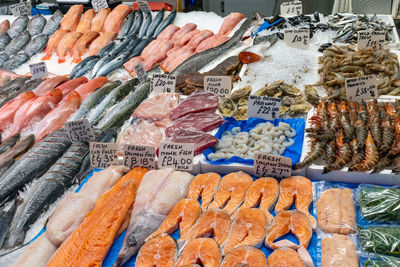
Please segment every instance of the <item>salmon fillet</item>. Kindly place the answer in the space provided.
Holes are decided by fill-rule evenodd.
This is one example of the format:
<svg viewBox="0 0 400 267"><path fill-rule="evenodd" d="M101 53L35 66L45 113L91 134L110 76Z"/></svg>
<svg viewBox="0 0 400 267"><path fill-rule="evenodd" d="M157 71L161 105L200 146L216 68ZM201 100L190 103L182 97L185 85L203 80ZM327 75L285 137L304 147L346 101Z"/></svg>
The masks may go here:
<svg viewBox="0 0 400 267"><path fill-rule="evenodd" d="M170 24L158 35L157 40L170 40L175 33L180 29L180 27Z"/></svg>
<svg viewBox="0 0 400 267"><path fill-rule="evenodd" d="M122 22L127 15L131 12L132 12L132 8L128 5L120 4L111 11L111 12L106 18L104 22L103 29L104 32L116 33L116 35L119 31L121 22Z"/></svg>
<svg viewBox="0 0 400 267"><path fill-rule="evenodd" d="M92 31L88 31L81 36L72 49L73 62L75 63L79 63L81 60L81 56L82 56L86 53L87 47L100 35L96 32Z"/></svg>
<svg viewBox="0 0 400 267"><path fill-rule="evenodd" d="M57 55L59 59L58 58L58 63L60 64L64 62L65 62L65 56L70 53L72 49L78 40L82 35L82 33L76 32L70 32L63 37L57 47Z"/></svg>
<svg viewBox="0 0 400 267"><path fill-rule="evenodd" d="M177 257L177 248L175 240L167 234L162 234L149 241L144 244L141 248L138 254L135 265L137 267L152 267L156 266L169 267L174 267Z"/></svg>
<svg viewBox="0 0 400 267"><path fill-rule="evenodd" d="M110 33L107 32L103 33L97 38L93 41L89 47L89 54L90 56L98 54L102 48L114 40L117 36L117 34L115 33Z"/></svg>
<svg viewBox="0 0 400 267"><path fill-rule="evenodd" d="M187 197L192 199L197 200L201 198L202 203L201 204L201 208L202 212L205 212L208 206L211 202L213 198L221 179L220 175L216 173L211 172L197 175L192 182L189 187L189 191L188 192Z"/></svg>
<svg viewBox="0 0 400 267"><path fill-rule="evenodd" d="M41 59L44 60L49 60L54 52L56 51L58 46L60 42L64 37L65 35L69 33L69 31L67 30L58 30L50 37L45 50L45 56Z"/></svg>
<svg viewBox="0 0 400 267"><path fill-rule="evenodd" d="M208 238L199 238L194 240L193 240L186 245L183 250L178 259L176 266L183 266L189 264L194 264L199 263L205 267L218 267L221 261L221 252L219 247L215 240Z"/></svg>
<svg viewBox="0 0 400 267"><path fill-rule="evenodd" d="M225 256L220 266L221 267L243 266L259 267L263 267L267 266L267 260L265 254L260 250L254 247L250 246L243 246L237 248L233 250Z"/></svg>
<svg viewBox="0 0 400 267"><path fill-rule="evenodd" d="M224 19L219 31L218 34L224 35L228 35L235 27L244 17L244 15L240 13L232 13L227 16Z"/></svg>

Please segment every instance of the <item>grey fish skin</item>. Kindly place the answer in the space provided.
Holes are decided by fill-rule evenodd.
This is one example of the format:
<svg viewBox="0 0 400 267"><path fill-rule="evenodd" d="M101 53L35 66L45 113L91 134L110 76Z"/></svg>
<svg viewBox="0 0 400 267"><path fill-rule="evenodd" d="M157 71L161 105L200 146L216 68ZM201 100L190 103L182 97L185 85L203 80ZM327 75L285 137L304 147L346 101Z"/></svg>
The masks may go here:
<svg viewBox="0 0 400 267"><path fill-rule="evenodd" d="M175 18L177 13L175 9L173 12L171 12L157 28L154 33L153 38L156 39L161 32L169 25L173 22Z"/></svg>
<svg viewBox="0 0 400 267"><path fill-rule="evenodd" d="M26 231L28 230L30 225L34 223L41 214L43 212L53 203L73 184L74 178L81 168L82 163L84 159L89 152L89 147L88 143L78 142L73 144L55 164L51 166L49 170L44 175L39 178L38 183L34 189L22 211L12 227L5 242L5 247L14 247L22 244L24 240Z"/></svg>
<svg viewBox="0 0 400 267"><path fill-rule="evenodd" d="M135 20L135 11L134 11L128 15L126 19L125 24L121 27L120 32L117 38L123 38L127 35L131 28Z"/></svg>
<svg viewBox="0 0 400 267"><path fill-rule="evenodd" d="M99 76L97 74L102 67L115 58L115 56L108 55L102 58L98 61L97 62L92 69L91 74L91 79L92 79Z"/></svg>
<svg viewBox="0 0 400 267"><path fill-rule="evenodd" d="M109 62L100 68L96 75L98 77L102 76L106 76L109 73L122 65L128 60L130 53L128 52L124 52L117 57L113 59Z"/></svg>
<svg viewBox="0 0 400 267"><path fill-rule="evenodd" d="M1 94L18 89L19 88L28 80L29 80L29 77L19 77L15 79L13 79L11 80L4 85L0 88L0 94Z"/></svg>
<svg viewBox="0 0 400 267"><path fill-rule="evenodd" d="M5 173L0 180L0 202L7 198L14 195L28 183L41 176L58 160L71 144L69 137L66 133L65 129L61 128L44 138L43 140L36 144L27 152L9 169Z"/></svg>
<svg viewBox="0 0 400 267"><path fill-rule="evenodd" d="M33 80L31 79L27 81L21 86L17 87L17 89L13 91L9 91L6 93L0 96L0 107L1 107L13 99L18 95L23 92L26 92L31 91L37 87L43 80L41 79L37 79Z"/></svg>
<svg viewBox="0 0 400 267"><path fill-rule="evenodd" d="M0 56L0 69L9 58L9 56L7 54L3 53L1 53Z"/></svg>
<svg viewBox="0 0 400 267"><path fill-rule="evenodd" d="M15 55L4 63L3 66L4 69L9 70L13 70L17 68L29 60L29 56L27 54L23 53L17 53L19 54Z"/></svg>
<svg viewBox="0 0 400 267"><path fill-rule="evenodd" d="M137 46L142 40L140 39L131 39L131 41L128 45L122 52L129 52L131 54ZM130 56L129 57L130 59Z"/></svg>
<svg viewBox="0 0 400 267"><path fill-rule="evenodd" d="M44 81L43 79L28 79L21 88L21 92L26 92L34 90L34 89Z"/></svg>
<svg viewBox="0 0 400 267"><path fill-rule="evenodd" d="M9 159L3 163L0 167L0 177L15 163L15 159L13 158L11 158Z"/></svg>
<svg viewBox="0 0 400 267"><path fill-rule="evenodd" d="M32 36L38 35L38 34L42 33L47 21L46 20L42 15L38 14L37 14L30 19L27 26L27 30L30 34Z"/></svg>
<svg viewBox="0 0 400 267"><path fill-rule="evenodd" d="M44 27L42 34L52 35L59 27L60 25L60 23L63 17L63 13L59 10L57 10L49 19Z"/></svg>
<svg viewBox="0 0 400 267"><path fill-rule="evenodd" d="M153 39L143 39L143 41L142 39L138 45L137 43L137 45L130 55L129 58L135 57L140 55L144 49L152 40Z"/></svg>
<svg viewBox="0 0 400 267"><path fill-rule="evenodd" d="M93 67L100 59L98 58L94 58L88 62L79 70L77 72L75 76L75 78L85 76L83 75L88 75L90 74Z"/></svg>
<svg viewBox="0 0 400 267"><path fill-rule="evenodd" d="M113 57L118 56L132 41L132 39L128 38L127 38L119 44L115 46L113 50L109 52L109 55Z"/></svg>
<svg viewBox="0 0 400 267"><path fill-rule="evenodd" d="M117 43L118 42L114 41L112 42L111 42L103 48L102 48L98 54L98 57L101 58L102 58L108 54L114 49L117 44Z"/></svg>
<svg viewBox="0 0 400 267"><path fill-rule="evenodd" d="M165 10L163 7L157 14L152 22L149 27L146 34L146 38L151 38L155 32L157 28L163 20L164 16Z"/></svg>
<svg viewBox="0 0 400 267"><path fill-rule="evenodd" d="M81 76L76 76L78 72L93 60L98 58L97 54L92 56L87 57L84 59L72 69L70 75L68 76L72 79L79 77Z"/></svg>
<svg viewBox="0 0 400 267"><path fill-rule="evenodd" d="M85 98L77 112L73 116L71 120L78 120L83 118L88 114L90 110L100 103L113 89L122 84L121 83L120 81L114 81L116 82L111 82L106 84L99 89L98 89L87 97Z"/></svg>
<svg viewBox="0 0 400 267"><path fill-rule="evenodd" d="M11 40L10 36L6 33L4 33L0 35L0 50L2 50L9 44Z"/></svg>
<svg viewBox="0 0 400 267"><path fill-rule="evenodd" d="M11 148L18 142L20 138L20 134L16 134L12 136L3 141L0 146L0 155L6 152Z"/></svg>
<svg viewBox="0 0 400 267"><path fill-rule="evenodd" d="M216 57L222 54L226 51L231 48L242 39L244 33L249 29L251 24L252 18L247 18L240 27L228 41L218 46L202 52L194 55L190 57L180 64L176 69L171 72L171 74L177 76L182 75L188 73L192 73L196 72L206 65Z"/></svg>
<svg viewBox="0 0 400 267"><path fill-rule="evenodd" d="M0 209L0 248L1 248L4 242L4 240L6 236L14 216L16 212L17 206L17 201L15 198L14 200L4 203Z"/></svg>
<svg viewBox="0 0 400 267"><path fill-rule="evenodd" d="M103 130L113 127L117 127L123 125L124 121L128 119L139 104L146 98L147 98L150 92L150 84L148 81L137 86L135 90L130 92L128 96L127 96L120 102L110 109L105 116L101 119L97 125L97 127Z"/></svg>
<svg viewBox="0 0 400 267"><path fill-rule="evenodd" d="M141 10L140 10L136 12L135 16L135 20L131 28L127 34L127 36L133 36L137 34L140 29L143 22L143 14Z"/></svg>
<svg viewBox="0 0 400 267"><path fill-rule="evenodd" d="M107 109L114 105L115 103L124 97L129 94L130 91L134 89L134 85L135 86L139 83L138 79L132 79L122 84L109 93L95 108L91 110L87 117L88 120L91 125L95 125L98 121L100 121Z"/></svg>
<svg viewBox="0 0 400 267"><path fill-rule="evenodd" d="M140 29L138 34L138 38L142 38L141 39L145 37L148 29L152 21L152 16L150 12L145 12L144 15L143 23Z"/></svg>
<svg viewBox="0 0 400 267"><path fill-rule="evenodd" d="M0 167L1 167L9 161L9 159L15 159L19 157L19 156L23 154L30 149L30 147L34 144L34 140L35 138L33 134L31 134L19 140L19 142L17 143L5 153L1 155L0 160Z"/></svg>
<svg viewBox="0 0 400 267"><path fill-rule="evenodd" d="M11 40L11 42L7 45L5 49L5 53L10 56L13 55L15 55L24 48L27 43L31 40L31 38L30 34L26 31L22 32L18 35L18 36Z"/></svg>
<svg viewBox="0 0 400 267"><path fill-rule="evenodd" d="M30 57L42 51L43 51L47 44L48 38L49 38L48 35L44 34L39 34L32 39L25 48L24 50L25 54L26 54Z"/></svg>
<svg viewBox="0 0 400 267"><path fill-rule="evenodd" d="M28 16L21 16L17 18L16 19L11 25L7 32L11 39L15 38L18 35L22 32L26 30L29 20Z"/></svg>

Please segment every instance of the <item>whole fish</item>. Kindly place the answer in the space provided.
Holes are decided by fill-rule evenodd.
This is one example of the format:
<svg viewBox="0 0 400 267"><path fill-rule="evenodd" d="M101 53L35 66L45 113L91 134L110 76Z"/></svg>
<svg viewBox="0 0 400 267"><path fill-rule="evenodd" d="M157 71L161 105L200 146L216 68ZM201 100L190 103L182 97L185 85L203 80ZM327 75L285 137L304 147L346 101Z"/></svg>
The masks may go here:
<svg viewBox="0 0 400 267"><path fill-rule="evenodd" d="M23 32L22 32L17 36L11 40L11 42L7 45L5 49L5 53L9 55L9 56L14 55L15 55L21 50L25 47L25 46L31 39L31 38L30 34L26 31L25 31Z"/></svg>
<svg viewBox="0 0 400 267"><path fill-rule="evenodd" d="M136 108L143 100L147 98L150 92L150 85L149 81L139 85L132 91L122 101L118 103L107 112L102 119L98 122L97 127L103 130L113 127L120 126L122 125L124 121L128 119Z"/></svg>
<svg viewBox="0 0 400 267"><path fill-rule="evenodd" d="M178 76L183 74L196 72L206 65L215 58L231 48L239 42L240 42L242 38L244 33L251 27L252 18L247 18L240 27L228 41L218 46L200 53L196 54L192 56L187 59L171 72L173 73L170 74Z"/></svg>
<svg viewBox="0 0 400 267"><path fill-rule="evenodd" d="M103 58L105 56L114 49L117 44L117 40L115 41L114 41L108 44L102 48L98 54L98 57Z"/></svg>
<svg viewBox="0 0 400 267"><path fill-rule="evenodd" d="M69 77L62 76L58 76L56 77L47 79L42 83L34 90L33 91L36 95L40 95L48 92L49 91L54 89L55 88L59 85L71 79L67 78Z"/></svg>
<svg viewBox="0 0 400 267"><path fill-rule="evenodd" d="M6 130L12 123L16 112L19 108L21 106L31 99L35 98L37 96L32 92L27 92L22 94L18 97L10 101L3 106L0 110L0 132Z"/></svg>
<svg viewBox="0 0 400 267"><path fill-rule="evenodd" d="M66 35L70 32L66 30L56 30L48 40L48 43L45 50L45 54L42 58L42 60L49 60L52 56L53 52L56 52L58 45L60 42L64 37Z"/></svg>
<svg viewBox="0 0 400 267"><path fill-rule="evenodd" d="M0 155L6 152L10 149L17 143L20 138L20 134L16 134L12 136L3 141L0 146Z"/></svg>
<svg viewBox="0 0 400 267"><path fill-rule="evenodd" d="M40 215L53 203L73 184L73 180L75 176L79 171L82 165L83 160L89 152L89 147L87 143L77 142L70 146L70 147L45 174L40 177L27 202L22 211L16 219L6 239L5 246L10 247L14 247L22 244L24 240L26 231L28 230L30 225L35 222Z"/></svg>
<svg viewBox="0 0 400 267"><path fill-rule="evenodd" d="M126 37L130 30L134 22L135 18L135 13L134 11L128 15L122 23L123 25L120 29L119 34L117 38L122 38Z"/></svg>
<svg viewBox="0 0 400 267"><path fill-rule="evenodd" d="M144 49L152 40L153 39L143 39L143 41L142 39L138 45L137 43L137 45L130 55L130 58L135 57L140 55ZM140 40L139 38L138 40Z"/></svg>
<svg viewBox="0 0 400 267"><path fill-rule="evenodd" d="M96 75L96 76L100 77L101 76L105 76L111 72L112 71L121 66L128 60L130 53L128 52L124 52L117 57L113 59L109 62L100 68Z"/></svg>
<svg viewBox="0 0 400 267"><path fill-rule="evenodd" d="M17 17L11 25L7 32L11 39L15 38L19 34L27 29L27 27L29 20L28 16L19 16L21 17Z"/></svg>
<svg viewBox="0 0 400 267"><path fill-rule="evenodd" d="M17 208L17 199L15 199L3 204L0 208L0 246L1 248L3 244L8 231L10 227Z"/></svg>
<svg viewBox="0 0 400 267"><path fill-rule="evenodd" d="M46 20L41 14L37 14L30 19L27 26L27 31L31 34L29 35L34 36L40 34L41 34L45 26L47 21Z"/></svg>
<svg viewBox="0 0 400 267"><path fill-rule="evenodd" d="M143 14L141 10L140 10L135 13L135 19L133 24L131 28L127 34L127 36L135 36L138 32L140 29L143 22Z"/></svg>
<svg viewBox="0 0 400 267"><path fill-rule="evenodd" d="M114 49L108 53L110 56L115 57L119 55L131 42L132 40L136 40L135 39L127 38L126 39L122 41L114 47Z"/></svg>
<svg viewBox="0 0 400 267"><path fill-rule="evenodd" d="M162 21L163 21L165 10L163 7L157 14L152 22L149 27L146 34L146 38L152 38L156 30Z"/></svg>
<svg viewBox="0 0 400 267"><path fill-rule="evenodd" d="M9 103L20 98L26 97L28 95L23 93L28 92L36 88L43 80L41 79L31 79L26 82L20 87L18 89L11 92L8 92L5 94L7 98L6 97L2 103L1 99L2 99L0 96L0 108L1 106L2 108L4 103L4 108L8 103ZM31 92L28 97L32 97L36 95L35 94ZM0 116L0 120L1 122L1 118L5 118L1 115ZM0 130L4 127L0 126ZM1 107L0 111L3 110ZM21 96L18 95L22 94L21 95ZM17 99L14 98L18 97L17 98Z"/></svg>
<svg viewBox="0 0 400 267"><path fill-rule="evenodd" d="M129 52L129 54L130 54L128 58L132 57L130 56L136 48L141 42L143 40L139 39L131 39L131 40L127 47L125 47L125 49L121 52Z"/></svg>
<svg viewBox="0 0 400 267"><path fill-rule="evenodd" d="M80 77L78 78L72 79L56 87L56 89L60 89L64 97L68 95L79 86L86 83L89 80L85 77Z"/></svg>
<svg viewBox="0 0 400 267"><path fill-rule="evenodd" d="M15 163L15 159L13 158L11 158L9 159L0 166L0 177Z"/></svg>
<svg viewBox="0 0 400 267"><path fill-rule="evenodd" d="M88 96L92 93L99 88L100 88L108 82L108 80L106 77L102 77L100 76L85 83L77 87L75 90L80 96L82 101Z"/></svg>
<svg viewBox="0 0 400 267"><path fill-rule="evenodd" d="M16 159L30 149L31 147L34 143L34 135L32 134L26 136L19 140L19 142L17 143L5 153L0 156L0 167L7 163L10 159Z"/></svg>
<svg viewBox="0 0 400 267"><path fill-rule="evenodd" d="M25 54L26 54L30 57L42 51L46 47L48 39L48 35L46 34L39 34L32 39L25 48L24 50Z"/></svg>
<svg viewBox="0 0 400 267"><path fill-rule="evenodd" d="M0 180L0 201L6 200L6 198L14 195L28 183L41 176L58 160L71 144L69 138L64 129L60 129L46 137L45 139L35 145L26 153L9 169L3 175Z"/></svg>
<svg viewBox="0 0 400 267"><path fill-rule="evenodd" d="M92 70L94 65L99 61L99 57L97 56L89 56L83 60L72 69L70 76L70 78L75 78L83 76L83 75Z"/></svg>
<svg viewBox="0 0 400 267"><path fill-rule="evenodd" d="M135 86L139 83L138 79L132 79L120 85L109 93L95 108L91 110L87 117L88 120L91 125L95 125L98 121L100 121L107 109L108 109L121 99L127 95L130 91L134 89Z"/></svg>
<svg viewBox="0 0 400 267"><path fill-rule="evenodd" d="M96 55L106 46L110 43L116 38L117 34L112 32L104 32L97 38L93 41L89 47L88 52L89 50L89 55Z"/></svg>
<svg viewBox="0 0 400 267"><path fill-rule="evenodd" d="M94 19L92 20L91 25L91 31L100 32L98 33L102 32L103 27L104 23L105 20L111 11L111 9L110 8L106 8L104 9L100 9L102 10L98 11Z"/></svg>
<svg viewBox="0 0 400 267"><path fill-rule="evenodd" d="M84 118L89 112L92 109L100 103L112 90L121 84L120 80L114 82L110 82L106 84L88 96L82 103L79 109L73 116L70 120L78 120Z"/></svg>
<svg viewBox="0 0 400 267"><path fill-rule="evenodd" d="M21 92L26 92L34 90L35 88L41 84L44 80L42 79L28 79L21 88Z"/></svg>
<svg viewBox="0 0 400 267"><path fill-rule="evenodd" d="M0 35L0 50L2 50L9 44L11 40L10 36L6 33L4 33Z"/></svg>
<svg viewBox="0 0 400 267"><path fill-rule="evenodd" d="M64 15L63 14L60 10L57 9L49 19L44 27L43 32L43 34L51 35L59 28L60 24L61 21Z"/></svg>
<svg viewBox="0 0 400 267"><path fill-rule="evenodd" d="M0 68L3 67L4 63L9 59L9 56L5 53L1 53L0 56Z"/></svg>
<svg viewBox="0 0 400 267"><path fill-rule="evenodd" d="M174 171L173 169L167 168L168 169L153 170L146 173L141 182L136 194L136 200L133 206L132 213L130 220L122 246L114 266L122 266L132 256L137 254L140 248L144 243L145 239L158 228L174 206L178 201L185 197L193 177L190 173L178 171Z"/></svg>
<svg viewBox="0 0 400 267"><path fill-rule="evenodd" d="M3 67L4 69L9 70L13 70L17 68L29 60L29 56L27 54L23 53L17 53L19 54L15 55L11 58L5 62L4 61Z"/></svg>
<svg viewBox="0 0 400 267"><path fill-rule="evenodd" d="M29 80L29 77L19 77L11 80L6 84L0 88L0 92L1 94L6 92L15 90L23 86L24 83L28 80Z"/></svg>
<svg viewBox="0 0 400 267"><path fill-rule="evenodd" d="M10 27L10 23L9 20L5 20L1 22L0 25L0 35L4 33L8 33L7 32Z"/></svg>
<svg viewBox="0 0 400 267"><path fill-rule="evenodd" d="M175 9L174 11L169 14L166 19L162 22L161 23L157 28L154 33L153 38L156 39L161 32L169 25L172 24L175 18L177 13Z"/></svg>
<svg viewBox="0 0 400 267"><path fill-rule="evenodd" d="M138 38L142 39L143 38L145 37L148 29L152 21L152 17L151 12L146 12L144 13L143 24L142 23L141 27L138 34Z"/></svg>
<svg viewBox="0 0 400 267"><path fill-rule="evenodd" d="M97 74L98 72L101 68L103 66L112 60L115 57L109 56L111 55L107 55L102 58L98 60L92 69L91 74L91 78L97 77Z"/></svg>
<svg viewBox="0 0 400 267"><path fill-rule="evenodd" d="M60 22L60 29L63 30L67 30L71 32L75 31L78 24L80 20L84 7L83 5L73 5L73 6L69 8L68 12L65 14Z"/></svg>

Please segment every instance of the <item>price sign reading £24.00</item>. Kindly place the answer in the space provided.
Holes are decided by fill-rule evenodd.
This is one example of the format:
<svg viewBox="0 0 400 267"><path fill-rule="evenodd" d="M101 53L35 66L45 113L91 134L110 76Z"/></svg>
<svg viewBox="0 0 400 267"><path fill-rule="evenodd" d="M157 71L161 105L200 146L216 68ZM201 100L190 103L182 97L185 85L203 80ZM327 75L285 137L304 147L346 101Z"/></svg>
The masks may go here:
<svg viewBox="0 0 400 267"><path fill-rule="evenodd" d="M194 145L195 144L189 143L177 143L165 142L160 144L159 148L158 167L161 168L173 168L176 170L180 170L189 171L193 170Z"/></svg>
<svg viewBox="0 0 400 267"><path fill-rule="evenodd" d="M90 142L90 158L91 166L94 168L100 168L104 169L110 166L118 164L117 145L116 143L106 143L94 142Z"/></svg>
<svg viewBox="0 0 400 267"><path fill-rule="evenodd" d="M79 142L77 141L85 142L89 142L94 140L94 134L89 122L87 119L80 119L82 120L69 121L64 124L65 128L68 134L71 141L72 142Z"/></svg>
<svg viewBox="0 0 400 267"><path fill-rule="evenodd" d="M156 152L155 147L148 146L134 145L125 144L123 147L123 154L124 152L123 159L124 165L131 168L136 167L144 167L150 169L155 169L155 160Z"/></svg>
<svg viewBox="0 0 400 267"><path fill-rule="evenodd" d="M301 49L306 49L309 47L310 39L310 30L308 29L286 29L284 33L284 42L289 46L290 46Z"/></svg>
<svg viewBox="0 0 400 267"><path fill-rule="evenodd" d="M156 94L165 93L173 93L175 92L176 78L175 76L164 74L154 74L151 80L151 91Z"/></svg>
<svg viewBox="0 0 400 267"><path fill-rule="evenodd" d="M280 13L282 17L294 16L298 16L302 14L302 2L300 1L293 1L289 2L285 2L280 5Z"/></svg>
<svg viewBox="0 0 400 267"><path fill-rule="evenodd" d="M259 153L255 153L254 160L254 174L259 177L272 177L280 179L282 178L291 176L291 169L292 163L290 158L281 156L267 154Z"/></svg>
<svg viewBox="0 0 400 267"><path fill-rule="evenodd" d="M378 97L377 82L376 76L374 75L369 75L367 76L363 76L355 78L350 78L346 79L345 83L346 87L346 91L347 99L351 101L359 101L367 99L374 99Z"/></svg>
<svg viewBox="0 0 400 267"><path fill-rule="evenodd" d="M47 67L45 62L38 62L40 63L30 64L29 66L32 78L33 79L35 79L44 78L48 76L48 72Z"/></svg>
<svg viewBox="0 0 400 267"><path fill-rule="evenodd" d="M259 118L267 120L272 120L280 117L281 98L268 97L266 96L258 96L250 95L248 103L248 109L247 116L250 118Z"/></svg>
<svg viewBox="0 0 400 267"><path fill-rule="evenodd" d="M204 79L204 85L205 91L211 92L214 93L220 97L229 97L232 87L232 80L231 76L205 76Z"/></svg>

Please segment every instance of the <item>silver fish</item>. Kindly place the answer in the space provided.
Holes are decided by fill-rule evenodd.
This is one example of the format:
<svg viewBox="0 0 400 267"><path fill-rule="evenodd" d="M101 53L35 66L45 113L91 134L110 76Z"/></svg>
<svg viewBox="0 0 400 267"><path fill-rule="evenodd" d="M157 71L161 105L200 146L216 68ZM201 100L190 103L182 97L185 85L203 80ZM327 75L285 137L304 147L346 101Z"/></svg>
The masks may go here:
<svg viewBox="0 0 400 267"><path fill-rule="evenodd" d="M174 11L169 14L166 19L162 22L161 23L157 28L154 33L153 38L157 38L160 33L169 25L173 22L175 18L177 13L175 9Z"/></svg>
<svg viewBox="0 0 400 267"><path fill-rule="evenodd" d="M152 22L149 27L146 34L146 38L151 38L155 32L157 28L163 20L164 15L165 11L163 7L157 14Z"/></svg>
<svg viewBox="0 0 400 267"><path fill-rule="evenodd" d="M137 34L141 27L143 20L143 14L141 10L140 10L136 12L135 16L135 20L131 28L127 34L127 36L133 36Z"/></svg>
<svg viewBox="0 0 400 267"><path fill-rule="evenodd" d="M46 20L42 15L38 14L31 18L27 26L27 31L31 34L29 35L34 36L40 34L45 26L47 21Z"/></svg>
<svg viewBox="0 0 400 267"><path fill-rule="evenodd" d="M11 225L12 220L15 214L17 207L17 200L15 199L13 200L8 202L3 205L0 209L0 247L2 247L4 240Z"/></svg>
<svg viewBox="0 0 400 267"><path fill-rule="evenodd" d="M101 76L105 76L109 73L122 65L126 62L129 57L130 53L128 52L124 52L117 57L113 59L109 62L101 67L97 73L96 76L99 77Z"/></svg>
<svg viewBox="0 0 400 267"><path fill-rule="evenodd" d="M27 54L23 53L18 53L20 54L15 55L4 63L3 66L4 69L9 70L13 70L17 68L29 60L29 56Z"/></svg>
<svg viewBox="0 0 400 267"><path fill-rule="evenodd" d="M118 37L119 38L124 38L129 32L134 22L135 18L135 12L131 12L126 18L123 23L124 24L120 26L120 31Z"/></svg>
<svg viewBox="0 0 400 267"><path fill-rule="evenodd" d="M18 35L18 36L11 40L11 42L7 45L5 49L5 53L9 55L9 56L14 55L15 55L25 47L31 39L31 38L30 34L26 31L22 32Z"/></svg>
<svg viewBox="0 0 400 267"><path fill-rule="evenodd" d="M144 14L144 18L143 23L139 31L138 38L144 38L146 35L148 29L152 21L152 16L150 12L145 12Z"/></svg>
<svg viewBox="0 0 400 267"><path fill-rule="evenodd" d="M63 17L63 13L59 10L57 10L49 19L44 27L43 32L45 34L51 35L59 28L60 22L61 21Z"/></svg>
<svg viewBox="0 0 400 267"><path fill-rule="evenodd" d="M9 56L7 54L3 53L1 53L0 56L0 66L1 68L4 64L9 58Z"/></svg>
<svg viewBox="0 0 400 267"><path fill-rule="evenodd" d="M13 22L7 32L11 39L15 38L16 36L27 29L27 27L29 20L28 16L20 16Z"/></svg>
<svg viewBox="0 0 400 267"><path fill-rule="evenodd" d="M0 35L0 50L2 50L8 45L11 40L11 39L7 33L4 33Z"/></svg>
<svg viewBox="0 0 400 267"><path fill-rule="evenodd" d="M92 69L91 74L91 78L97 77L97 74L101 67L103 66L112 60L114 57L107 55L105 56L99 60L97 62Z"/></svg>
<svg viewBox="0 0 400 267"><path fill-rule="evenodd" d="M32 39L25 48L24 51L29 57L30 57L40 52L46 47L48 39L49 38L47 34L39 34Z"/></svg>

